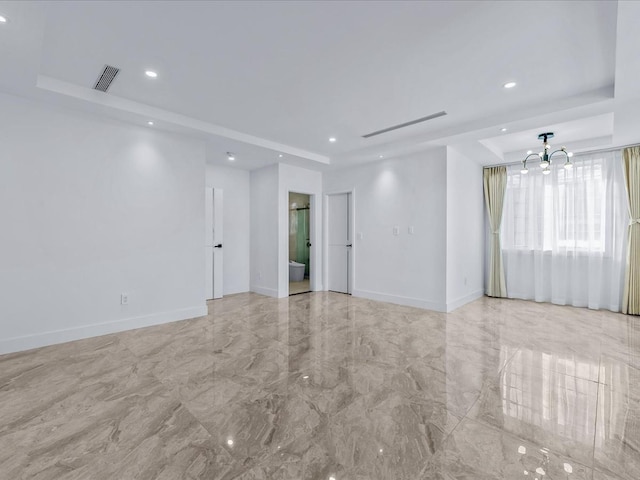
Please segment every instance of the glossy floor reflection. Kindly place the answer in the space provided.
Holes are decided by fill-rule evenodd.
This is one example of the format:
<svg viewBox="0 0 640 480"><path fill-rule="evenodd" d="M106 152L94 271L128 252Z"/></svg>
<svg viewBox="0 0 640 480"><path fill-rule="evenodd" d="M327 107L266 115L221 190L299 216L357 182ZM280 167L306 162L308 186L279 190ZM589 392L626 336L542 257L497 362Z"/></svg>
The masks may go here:
<svg viewBox="0 0 640 480"><path fill-rule="evenodd" d="M184 479L301 480L508 479L637 480L640 476L640 319L618 314L512 300L480 299L448 315L329 293L314 293L277 300L254 294L242 294L211 302L208 317L148 328L0 357L0 479Z"/></svg>

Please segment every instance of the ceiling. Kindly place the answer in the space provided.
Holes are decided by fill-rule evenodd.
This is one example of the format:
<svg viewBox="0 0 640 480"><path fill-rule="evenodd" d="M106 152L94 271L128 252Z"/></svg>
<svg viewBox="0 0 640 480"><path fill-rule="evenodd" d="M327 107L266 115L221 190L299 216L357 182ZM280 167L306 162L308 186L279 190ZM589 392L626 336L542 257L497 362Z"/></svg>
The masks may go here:
<svg viewBox="0 0 640 480"><path fill-rule="evenodd" d="M640 18L640 2L578 1L543 2L463 1L291 2L267 1L64 2L0 2L0 13L10 20L0 27L0 90L81 110L86 110L143 125L153 119L155 128L189 134L205 139L211 163L228 163L225 152L232 151L238 159L232 165L249 170L281 161L319 169L342 167L416 152L438 145L453 145L484 164L509 161L515 152L535 148L539 131L554 130L559 143L575 142L585 150L593 143L611 145L640 140L635 116L640 100L640 59L636 51L635 26ZM122 69L107 94L91 90L105 63ZM367 139L361 135L446 110L446 116ZM147 68L159 72L155 80L143 75ZM506 81L517 81L514 89L502 88Z"/></svg>

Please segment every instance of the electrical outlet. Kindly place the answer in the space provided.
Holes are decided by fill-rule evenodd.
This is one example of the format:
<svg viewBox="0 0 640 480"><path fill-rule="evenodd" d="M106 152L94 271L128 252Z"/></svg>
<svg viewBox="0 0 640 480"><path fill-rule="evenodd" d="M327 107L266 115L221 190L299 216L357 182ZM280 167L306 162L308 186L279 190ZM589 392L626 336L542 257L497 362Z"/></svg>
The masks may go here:
<svg viewBox="0 0 640 480"><path fill-rule="evenodd" d="M393 229L393 234L394 236L398 236L400 234L400 230L399 226L394 226Z"/></svg>
<svg viewBox="0 0 640 480"><path fill-rule="evenodd" d="M125 293L122 293L121 296L121 305L128 305L129 301L129 294Z"/></svg>
<svg viewBox="0 0 640 480"><path fill-rule="evenodd" d="M409 226L408 229L408 234L413 235L414 233L414 226Z"/></svg>
<svg viewBox="0 0 640 480"><path fill-rule="evenodd" d="M363 237L363 232L360 232L357 234L358 240L363 240L364 236Z"/></svg>

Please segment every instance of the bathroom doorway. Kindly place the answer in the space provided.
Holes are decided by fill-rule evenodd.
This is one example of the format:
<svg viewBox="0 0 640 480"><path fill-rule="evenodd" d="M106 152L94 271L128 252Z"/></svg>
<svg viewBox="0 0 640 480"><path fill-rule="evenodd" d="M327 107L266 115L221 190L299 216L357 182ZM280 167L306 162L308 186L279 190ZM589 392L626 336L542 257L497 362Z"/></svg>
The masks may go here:
<svg viewBox="0 0 640 480"><path fill-rule="evenodd" d="M289 295L295 295L303 293L307 293L311 291L310 280L311 276L310 265L311 240L310 231L311 217L310 219L311 207L311 200L310 195L292 192L289 192Z"/></svg>

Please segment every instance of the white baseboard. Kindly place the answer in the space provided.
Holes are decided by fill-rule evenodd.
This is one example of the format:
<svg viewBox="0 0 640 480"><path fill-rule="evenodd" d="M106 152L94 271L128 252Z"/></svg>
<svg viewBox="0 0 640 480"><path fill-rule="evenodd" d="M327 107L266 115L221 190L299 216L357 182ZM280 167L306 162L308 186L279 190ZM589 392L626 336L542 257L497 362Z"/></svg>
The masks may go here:
<svg viewBox="0 0 640 480"><path fill-rule="evenodd" d="M447 303L446 311L450 312L464 305L484 296L484 289L480 289L467 295L461 297L451 302Z"/></svg>
<svg viewBox="0 0 640 480"><path fill-rule="evenodd" d="M95 324L85 325L71 328L0 340L0 354L17 352L77 340L130 330L145 327L205 316L207 315L208 309L206 305L164 312Z"/></svg>
<svg viewBox="0 0 640 480"><path fill-rule="evenodd" d="M230 290L226 291L228 290L223 291L223 296L227 296L239 294L243 293L247 293L251 290L250 289L249 287L245 288L235 289Z"/></svg>
<svg viewBox="0 0 640 480"><path fill-rule="evenodd" d="M271 297L278 298L279 293L277 289L273 289L265 287L255 285L251 285L251 292L257 293L260 294Z"/></svg>
<svg viewBox="0 0 640 480"><path fill-rule="evenodd" d="M409 306L442 312L446 312L446 305L442 303L402 296L385 294L377 292L365 291L367 290L353 289L352 296L402 305Z"/></svg>

